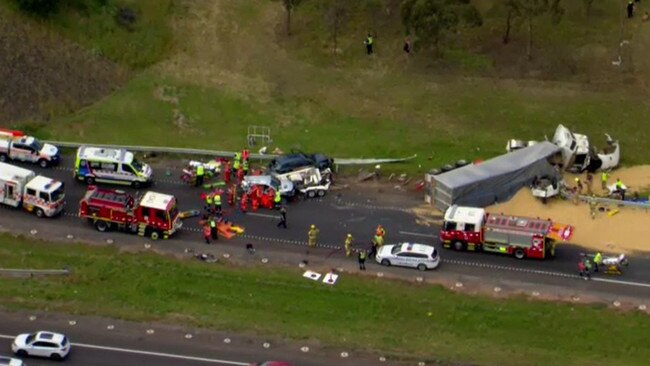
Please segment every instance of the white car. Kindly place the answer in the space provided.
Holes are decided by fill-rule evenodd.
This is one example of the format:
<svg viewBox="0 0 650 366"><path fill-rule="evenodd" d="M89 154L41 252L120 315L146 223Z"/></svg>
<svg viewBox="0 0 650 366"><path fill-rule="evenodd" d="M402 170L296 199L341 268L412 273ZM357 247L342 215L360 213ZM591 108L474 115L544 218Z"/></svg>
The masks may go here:
<svg viewBox="0 0 650 366"><path fill-rule="evenodd" d="M416 268L422 271L429 269L434 269L438 267L440 260L437 251L433 246L421 244L409 243L403 243L395 245L385 245L379 248L375 258L377 262L383 265L388 266L392 265Z"/></svg>
<svg viewBox="0 0 650 366"><path fill-rule="evenodd" d="M17 355L22 357L27 356L47 357L56 360L60 360L66 358L70 351L70 344L66 336L58 333L43 331L29 334L21 334L16 337L12 345L12 351Z"/></svg>
<svg viewBox="0 0 650 366"><path fill-rule="evenodd" d="M14 358L2 356L0 356L0 366L26 366L26 365L22 360Z"/></svg>

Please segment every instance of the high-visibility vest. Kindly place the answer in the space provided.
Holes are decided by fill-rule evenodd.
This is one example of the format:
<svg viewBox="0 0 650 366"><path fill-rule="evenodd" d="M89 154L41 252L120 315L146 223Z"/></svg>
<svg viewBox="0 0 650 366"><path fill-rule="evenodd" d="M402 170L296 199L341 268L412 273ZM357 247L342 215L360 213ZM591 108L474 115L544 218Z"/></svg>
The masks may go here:
<svg viewBox="0 0 650 366"><path fill-rule="evenodd" d="M602 257L601 253L597 253L594 258L594 262L597 264L600 264L602 261Z"/></svg>
<svg viewBox="0 0 650 366"><path fill-rule="evenodd" d="M212 204L213 200L213 199L212 195L208 194L207 193L205 200L208 205Z"/></svg>
<svg viewBox="0 0 650 366"><path fill-rule="evenodd" d="M241 159L241 153L236 153L234 158L235 162L239 162Z"/></svg>
<svg viewBox="0 0 650 366"><path fill-rule="evenodd" d="M204 174L204 169L203 165L199 165L198 167L197 165L196 175L199 176L203 176Z"/></svg>
<svg viewBox="0 0 650 366"><path fill-rule="evenodd" d="M365 260L366 256L366 253L363 251L359 253L359 259L364 260Z"/></svg>
<svg viewBox="0 0 650 366"><path fill-rule="evenodd" d="M276 203L280 203L281 201L281 196L280 192L276 192L275 194L274 201Z"/></svg>
<svg viewBox="0 0 650 366"><path fill-rule="evenodd" d="M373 43L373 38L369 36L367 39L367 43L368 45L372 45Z"/></svg>
<svg viewBox="0 0 650 366"><path fill-rule="evenodd" d="M216 205L221 205L221 195L215 195L214 197L214 201Z"/></svg>
<svg viewBox="0 0 650 366"><path fill-rule="evenodd" d="M243 169L246 170L248 169L248 162L249 161L245 160L243 162Z"/></svg>
<svg viewBox="0 0 650 366"><path fill-rule="evenodd" d="M215 228L216 226L216 222L214 220L210 220L210 226L211 228Z"/></svg>
<svg viewBox="0 0 650 366"><path fill-rule="evenodd" d="M239 170L240 164L239 160L235 160L233 164L233 168L236 170Z"/></svg>
<svg viewBox="0 0 650 366"><path fill-rule="evenodd" d="M602 182L606 182L608 178L609 177L607 173L603 172L601 175L601 180Z"/></svg>
<svg viewBox="0 0 650 366"><path fill-rule="evenodd" d="M349 237L347 239L346 237L345 244L346 246L350 246L352 243L353 242L353 238Z"/></svg>
<svg viewBox="0 0 650 366"><path fill-rule="evenodd" d="M623 184L621 180L617 180L616 185L616 189L621 190L623 188Z"/></svg>

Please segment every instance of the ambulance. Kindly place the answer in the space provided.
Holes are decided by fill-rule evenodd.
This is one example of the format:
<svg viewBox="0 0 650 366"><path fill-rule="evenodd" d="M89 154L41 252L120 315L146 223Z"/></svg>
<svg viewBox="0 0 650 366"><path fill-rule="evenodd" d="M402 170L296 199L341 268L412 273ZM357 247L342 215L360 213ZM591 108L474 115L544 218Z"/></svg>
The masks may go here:
<svg viewBox="0 0 650 366"><path fill-rule="evenodd" d="M0 129L0 162L7 162L11 160L33 163L38 164L42 169L60 163L60 156L58 148L52 144L43 143L34 137L25 135L19 131Z"/></svg>
<svg viewBox="0 0 650 366"><path fill-rule="evenodd" d="M39 217L52 217L58 215L63 209L65 204L64 183L39 175L37 177L33 171L8 164L0 162L0 203L16 208L21 206L26 210L33 213Z"/></svg>
<svg viewBox="0 0 650 366"><path fill-rule="evenodd" d="M149 186L152 182L152 169L148 164L142 163L135 159L134 154L124 149L118 149L98 147L82 146L77 151L74 170L74 175L75 179L82 181L89 185L93 185L97 182L114 184L129 185L137 189L143 186Z"/></svg>

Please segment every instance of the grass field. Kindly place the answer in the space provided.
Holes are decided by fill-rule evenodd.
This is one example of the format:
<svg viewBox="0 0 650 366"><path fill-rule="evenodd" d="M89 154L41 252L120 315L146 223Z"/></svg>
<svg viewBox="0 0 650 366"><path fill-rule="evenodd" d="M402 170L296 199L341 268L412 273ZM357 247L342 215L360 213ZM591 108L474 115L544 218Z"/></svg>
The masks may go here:
<svg viewBox="0 0 650 366"><path fill-rule="evenodd" d="M185 263L152 254L119 254L115 249L42 242L2 235L0 239L0 268L72 268L74 274L65 278L27 279L2 279L0 302L6 306L23 309L32 308L81 314L92 314L133 320L173 322L222 329L252 331L261 335L276 335L299 340L318 339L322 342L351 349L372 349L417 359L470 362L475 364L522 365L580 365L593 364L644 365L650 356L646 340L650 333L650 319L645 314L615 312L601 307L535 302L518 299L498 300L455 294L439 287L359 278L345 274L333 288L301 278L299 271L285 269L243 268L217 264Z"/></svg>

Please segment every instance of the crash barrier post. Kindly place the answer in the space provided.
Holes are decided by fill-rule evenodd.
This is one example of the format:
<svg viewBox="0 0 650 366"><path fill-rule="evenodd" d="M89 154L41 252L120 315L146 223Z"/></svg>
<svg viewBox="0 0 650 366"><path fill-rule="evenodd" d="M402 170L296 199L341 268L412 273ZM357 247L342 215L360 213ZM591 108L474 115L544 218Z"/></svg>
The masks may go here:
<svg viewBox="0 0 650 366"><path fill-rule="evenodd" d="M68 269L49 269L45 270L41 269L10 269L0 268L0 276L28 277L40 276L45 275L68 275L72 272Z"/></svg>

